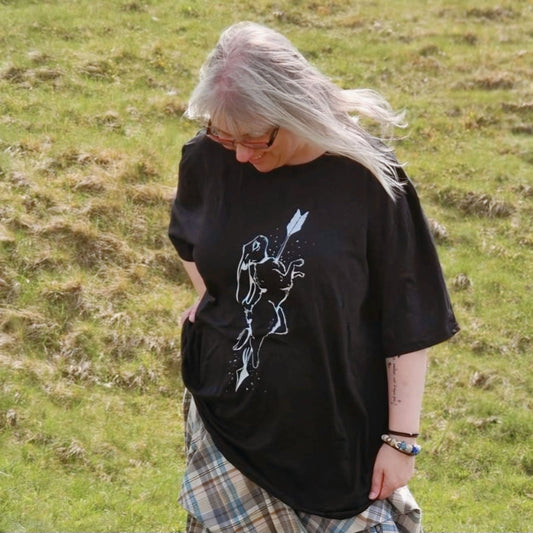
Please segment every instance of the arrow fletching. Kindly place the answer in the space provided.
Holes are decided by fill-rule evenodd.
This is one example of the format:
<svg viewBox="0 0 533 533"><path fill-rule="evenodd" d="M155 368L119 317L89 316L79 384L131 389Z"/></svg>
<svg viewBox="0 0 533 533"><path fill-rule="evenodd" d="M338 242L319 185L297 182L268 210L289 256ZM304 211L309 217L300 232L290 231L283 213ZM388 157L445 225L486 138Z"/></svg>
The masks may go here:
<svg viewBox="0 0 533 533"><path fill-rule="evenodd" d="M299 231L302 227L307 217L309 212L306 212L302 214L300 210L298 209L287 226L287 238Z"/></svg>

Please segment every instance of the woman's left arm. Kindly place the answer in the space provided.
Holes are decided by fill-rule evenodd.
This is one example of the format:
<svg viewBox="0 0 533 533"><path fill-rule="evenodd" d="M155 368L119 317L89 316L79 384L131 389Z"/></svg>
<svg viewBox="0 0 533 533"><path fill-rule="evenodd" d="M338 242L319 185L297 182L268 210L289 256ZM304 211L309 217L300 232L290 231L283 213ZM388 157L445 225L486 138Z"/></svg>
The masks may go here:
<svg viewBox="0 0 533 533"><path fill-rule="evenodd" d="M387 370L389 410L389 430L407 433L418 433L425 380L427 360L427 350L423 350L386 359ZM374 466L371 490L369 496L371 500L384 499L390 496L394 490L407 484L414 472L415 457L406 455L394 449L387 444L383 444L378 453ZM416 438L400 437L408 443L414 443Z"/></svg>

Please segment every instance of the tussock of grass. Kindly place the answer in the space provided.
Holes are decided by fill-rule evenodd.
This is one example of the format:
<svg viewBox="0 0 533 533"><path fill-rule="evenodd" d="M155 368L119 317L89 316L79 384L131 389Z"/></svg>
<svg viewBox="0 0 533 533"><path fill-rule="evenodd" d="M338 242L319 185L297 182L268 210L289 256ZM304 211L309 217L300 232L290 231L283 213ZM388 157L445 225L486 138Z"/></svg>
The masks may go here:
<svg viewBox="0 0 533 533"><path fill-rule="evenodd" d="M428 221L433 238L437 244L442 244L447 242L449 238L449 234L447 230L444 225L435 220L429 219Z"/></svg>
<svg viewBox="0 0 533 533"><path fill-rule="evenodd" d="M453 207L468 215L485 216L491 218L502 218L509 217L514 213L515 209L513 205L500 200L495 200L488 194L482 194L470 191L462 192L448 188L436 194L436 200L446 206Z"/></svg>
<svg viewBox="0 0 533 533"><path fill-rule="evenodd" d="M168 207L171 203L175 195L175 187L148 185L139 184L132 187L131 194L131 198L134 203L145 205L154 205L159 206L162 208Z"/></svg>
<svg viewBox="0 0 533 533"><path fill-rule="evenodd" d="M480 8L471 8L467 10L466 15L467 17L471 17L479 19L498 20L498 21L516 18L518 15L513 9L509 7L505 7L497 6L498 7Z"/></svg>
<svg viewBox="0 0 533 533"><path fill-rule="evenodd" d="M406 108L410 128L397 149L420 193L438 246L462 332L452 341L432 350L422 432L423 451L412 487L425 512L427 531L529 531L533 504L530 482L533 464L529 440L533 431L532 378L530 368L533 264L532 98L529 42L533 14L529 1L519 0L493 5L489 1L457 0L444 5L419 1L287 1L232 4L198 1L44 2L0 1L0 21L9 20L1 36L0 89L2 96L0 123L0 449L0 531L183 531L184 516L175 503L183 462L180 403L179 315L195 299L166 233L181 146L198 128L181 117L199 66L223 27L246 18L271 25L287 34L308 58L343 87L367 86L384 93L396 108Z"/></svg>

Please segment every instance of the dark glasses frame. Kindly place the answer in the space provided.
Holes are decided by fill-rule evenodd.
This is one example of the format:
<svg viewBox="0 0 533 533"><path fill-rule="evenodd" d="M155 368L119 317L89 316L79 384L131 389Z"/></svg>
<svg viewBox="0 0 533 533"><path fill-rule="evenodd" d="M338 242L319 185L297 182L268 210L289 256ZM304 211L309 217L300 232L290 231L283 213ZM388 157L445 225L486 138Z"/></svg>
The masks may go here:
<svg viewBox="0 0 533 533"><path fill-rule="evenodd" d="M240 141L233 139L226 139L219 136L215 134L211 131L211 122L210 120L206 128L206 136L212 140L222 145L227 148L235 149L237 144L252 150L259 150L266 149L270 148L275 141L280 128L281 127L277 126L273 130L268 141L266 142Z"/></svg>

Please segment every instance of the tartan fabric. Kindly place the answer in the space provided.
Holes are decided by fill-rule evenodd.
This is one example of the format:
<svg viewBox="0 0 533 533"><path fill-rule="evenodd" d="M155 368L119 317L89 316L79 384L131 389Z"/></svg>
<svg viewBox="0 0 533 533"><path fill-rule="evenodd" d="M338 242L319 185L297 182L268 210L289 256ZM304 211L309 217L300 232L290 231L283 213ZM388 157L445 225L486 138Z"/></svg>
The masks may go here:
<svg viewBox="0 0 533 533"><path fill-rule="evenodd" d="M383 533L422 533L421 522L421 512L407 487L399 488L389 499L376 501L361 514L347 519L333 519L296 511L285 504L251 481L223 457L213 443L200 418L189 393L185 393L184 412L186 422L185 439L187 454L187 465L180 492L179 502L188 511L187 533Z"/></svg>

